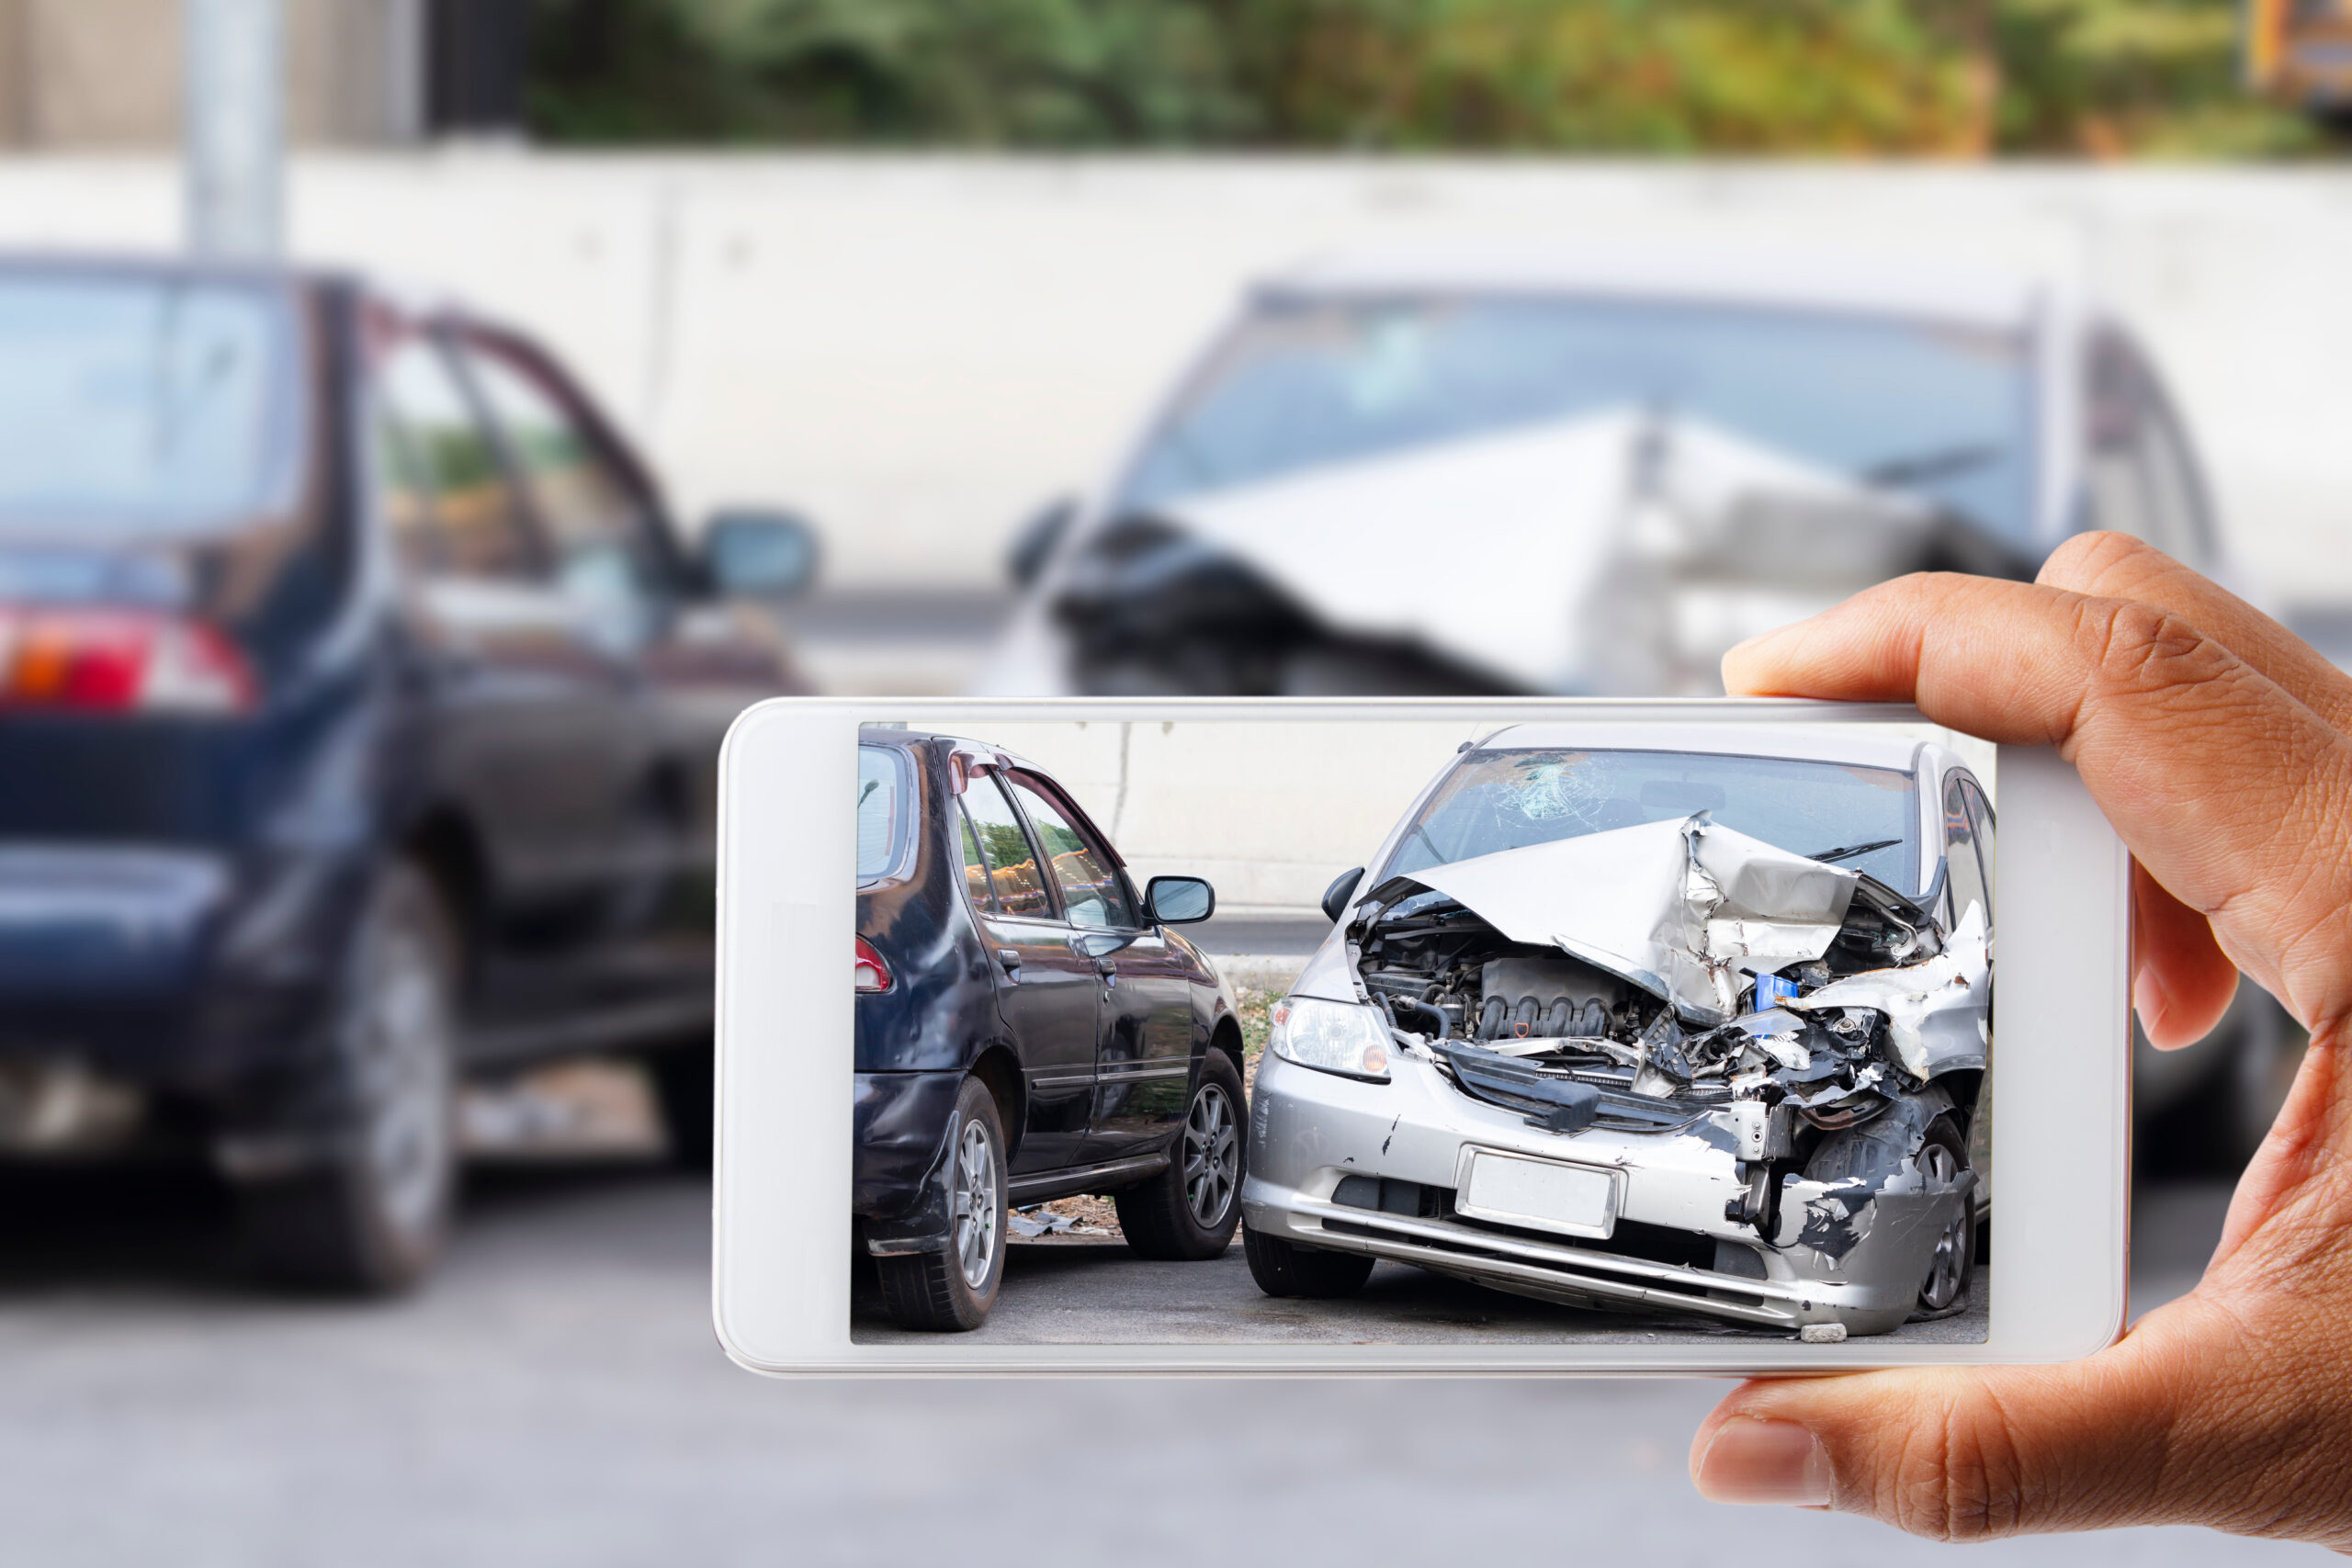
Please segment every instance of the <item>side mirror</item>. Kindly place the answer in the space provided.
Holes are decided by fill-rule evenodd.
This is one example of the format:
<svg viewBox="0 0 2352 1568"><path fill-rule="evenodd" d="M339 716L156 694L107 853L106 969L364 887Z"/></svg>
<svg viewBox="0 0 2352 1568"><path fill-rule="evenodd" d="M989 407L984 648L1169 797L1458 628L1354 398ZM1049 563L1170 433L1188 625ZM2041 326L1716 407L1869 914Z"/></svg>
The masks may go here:
<svg viewBox="0 0 2352 1568"><path fill-rule="evenodd" d="M1198 878L1183 876L1157 876L1150 879L1144 896L1148 912L1152 923L1168 925L1193 923L1210 919L1215 908L1215 894L1210 883Z"/></svg>
<svg viewBox="0 0 2352 1568"><path fill-rule="evenodd" d="M1320 908L1329 919L1336 923L1346 910L1365 871L1363 866L1346 871L1328 887L1320 902Z"/></svg>
<svg viewBox="0 0 2352 1568"><path fill-rule="evenodd" d="M1078 502L1069 498L1060 498L1045 506L1019 529L1006 557L1006 571L1017 587L1027 590L1041 574L1048 558L1079 513Z"/></svg>
<svg viewBox="0 0 2352 1568"><path fill-rule="evenodd" d="M708 519L702 538L703 559L710 584L722 595L777 601L787 600L805 592L816 579L820 552L816 532L805 519L789 512L747 509L720 510Z"/></svg>

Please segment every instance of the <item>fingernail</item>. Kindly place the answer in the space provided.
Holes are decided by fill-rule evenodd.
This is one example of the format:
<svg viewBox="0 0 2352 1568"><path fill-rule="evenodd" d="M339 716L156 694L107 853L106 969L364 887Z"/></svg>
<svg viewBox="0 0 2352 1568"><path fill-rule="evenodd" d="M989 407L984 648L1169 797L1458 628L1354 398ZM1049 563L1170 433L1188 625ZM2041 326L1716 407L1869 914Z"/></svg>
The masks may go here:
<svg viewBox="0 0 2352 1568"><path fill-rule="evenodd" d="M1721 1427L1702 1456L1695 1479L1699 1492L1709 1500L1726 1504L1823 1506L1831 1503L1831 1472L1825 1450L1806 1427L1791 1421L1736 1418Z"/></svg>

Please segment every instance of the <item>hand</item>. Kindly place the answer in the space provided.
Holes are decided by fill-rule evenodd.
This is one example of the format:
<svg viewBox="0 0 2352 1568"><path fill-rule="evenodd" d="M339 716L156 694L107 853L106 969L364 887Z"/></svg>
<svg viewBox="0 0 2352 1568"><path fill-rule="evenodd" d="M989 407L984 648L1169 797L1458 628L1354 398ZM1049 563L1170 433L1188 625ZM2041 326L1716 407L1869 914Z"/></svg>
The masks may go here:
<svg viewBox="0 0 2352 1568"><path fill-rule="evenodd" d="M2238 1185L2219 1246L2197 1291L2150 1314L2108 1350L2069 1366L1919 1370L1743 1384L1701 1427L1690 1455L1695 1484L1713 1500L1828 1506L1944 1540L2150 1523L2190 1523L2352 1548L2352 1077L2343 1070L2352 973L2352 682L2274 622L2167 558L2119 535L2072 539L2029 585L1943 575L1913 576L1865 592L1821 616L1741 645L1724 660L1732 693L1915 702L1933 720L2004 744L2053 744L2075 766L2134 857L2135 1006L2154 1043L2177 1048L2221 1019L2241 971L2278 997L2311 1032L2312 1046L2280 1117Z"/></svg>

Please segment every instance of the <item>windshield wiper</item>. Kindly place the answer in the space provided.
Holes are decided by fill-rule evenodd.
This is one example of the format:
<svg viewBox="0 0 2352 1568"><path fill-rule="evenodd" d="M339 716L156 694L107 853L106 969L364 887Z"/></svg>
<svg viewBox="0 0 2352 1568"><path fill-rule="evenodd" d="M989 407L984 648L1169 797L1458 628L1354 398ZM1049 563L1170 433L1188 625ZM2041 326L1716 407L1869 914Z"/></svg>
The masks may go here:
<svg viewBox="0 0 2352 1568"><path fill-rule="evenodd" d="M1899 837L1849 846L1840 847L1806 857L1818 862L1831 863L1896 846L1903 841Z"/></svg>
<svg viewBox="0 0 2352 1568"><path fill-rule="evenodd" d="M1996 444L1977 444L1943 448L1883 461L1860 468L1859 477L1871 485L1883 487L1905 486L1969 472L2003 459L2007 449Z"/></svg>

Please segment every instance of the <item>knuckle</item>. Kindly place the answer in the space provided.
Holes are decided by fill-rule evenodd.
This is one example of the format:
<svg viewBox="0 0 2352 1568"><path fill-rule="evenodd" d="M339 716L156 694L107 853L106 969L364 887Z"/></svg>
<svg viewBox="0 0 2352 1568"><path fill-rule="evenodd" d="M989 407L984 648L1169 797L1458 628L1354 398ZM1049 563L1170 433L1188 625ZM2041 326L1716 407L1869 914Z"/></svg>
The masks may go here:
<svg viewBox="0 0 2352 1568"><path fill-rule="evenodd" d="M2226 649L2177 615L2145 604L2125 601L2104 601L2087 605L2080 642L2100 691L2109 695L2158 695L2184 688L2200 688L2229 671L2235 660Z"/></svg>
<svg viewBox="0 0 2352 1568"><path fill-rule="evenodd" d="M2013 1532L2019 1525L2020 1465L2004 1421L1956 1404L1945 1406L1941 1419L1919 1422L1906 1434L1885 1500L1890 1521L1910 1533L1950 1543L1980 1540Z"/></svg>

